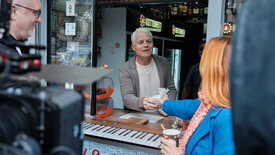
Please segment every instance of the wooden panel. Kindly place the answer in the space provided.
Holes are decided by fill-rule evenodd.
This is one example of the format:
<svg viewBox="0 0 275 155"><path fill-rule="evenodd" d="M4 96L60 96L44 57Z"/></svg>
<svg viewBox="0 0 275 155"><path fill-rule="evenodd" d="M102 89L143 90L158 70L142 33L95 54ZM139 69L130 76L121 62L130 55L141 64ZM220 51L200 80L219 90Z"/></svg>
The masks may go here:
<svg viewBox="0 0 275 155"><path fill-rule="evenodd" d="M164 118L155 123L149 123L145 125L141 125L130 123L126 123L122 120L125 120L120 118L119 117L128 113L130 113L129 111L125 110L118 109L114 109L113 113L110 116L103 119L92 118L91 116L87 115L85 115L85 120L86 122L91 123L108 126L123 128L133 130L145 132L155 134L161 135L163 130L161 126L162 123L165 128L169 129L173 123L175 119L175 117L171 116L164 117ZM140 112L136 112L138 113L151 115L160 116L160 114L155 114Z"/></svg>
<svg viewBox="0 0 275 155"><path fill-rule="evenodd" d="M122 1L108 0L110 1L102 0L97 0L96 3L98 5L105 5L120 6L135 5L139 4L146 5L165 4L180 3L186 2L190 2L194 0L134 0L130 1L128 0Z"/></svg>
<svg viewBox="0 0 275 155"><path fill-rule="evenodd" d="M127 123L131 123L140 125L144 125L148 123L149 121L149 119L145 119L133 117L131 117L129 118L124 120L123 122Z"/></svg>

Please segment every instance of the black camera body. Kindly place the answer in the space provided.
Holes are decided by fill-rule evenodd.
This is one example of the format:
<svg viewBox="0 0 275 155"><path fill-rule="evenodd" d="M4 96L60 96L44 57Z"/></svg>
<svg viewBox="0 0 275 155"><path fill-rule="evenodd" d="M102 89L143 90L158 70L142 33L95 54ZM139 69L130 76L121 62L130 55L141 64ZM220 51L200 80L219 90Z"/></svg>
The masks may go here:
<svg viewBox="0 0 275 155"><path fill-rule="evenodd" d="M0 142L15 147L20 148L29 154L35 150L41 149L41 154L65 154L82 154L82 148L84 136L83 130L84 118L84 98L80 93L73 90L67 90L60 88L52 88L40 87L38 83L34 82L10 81L6 82L5 79L1 79L0 84L2 88L0 88ZM21 146L16 146L17 141L22 142L20 138L21 134L34 139L38 144L39 148L31 143L25 142L25 144L29 145L32 150L27 150Z"/></svg>

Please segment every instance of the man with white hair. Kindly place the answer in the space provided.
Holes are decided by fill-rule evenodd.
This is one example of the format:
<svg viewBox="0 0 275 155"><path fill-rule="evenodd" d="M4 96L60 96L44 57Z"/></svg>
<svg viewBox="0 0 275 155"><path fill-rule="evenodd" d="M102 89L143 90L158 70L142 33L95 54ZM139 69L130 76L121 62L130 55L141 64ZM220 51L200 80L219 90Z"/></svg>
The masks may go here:
<svg viewBox="0 0 275 155"><path fill-rule="evenodd" d="M119 73L121 93L124 105L126 109L141 111L157 109L156 105L150 102L150 97L154 96L159 94L158 88L167 88L170 90L167 94L169 99L176 99L177 90L176 90L172 75L169 64L165 58L157 55L152 54L153 52L153 40L151 32L145 28L138 28L133 33L131 37L132 44L132 48L135 52L136 56L128 61L120 67Z"/></svg>
<svg viewBox="0 0 275 155"><path fill-rule="evenodd" d="M11 5L10 22L9 33L1 39L5 42L9 42L9 43L18 41L22 42L32 35L34 31L36 24L42 22L41 13L41 4L40 0L13 0ZM0 52L9 52L10 54L17 55L22 55L22 50L18 47L9 47L5 45L0 43L0 47L1 51Z"/></svg>

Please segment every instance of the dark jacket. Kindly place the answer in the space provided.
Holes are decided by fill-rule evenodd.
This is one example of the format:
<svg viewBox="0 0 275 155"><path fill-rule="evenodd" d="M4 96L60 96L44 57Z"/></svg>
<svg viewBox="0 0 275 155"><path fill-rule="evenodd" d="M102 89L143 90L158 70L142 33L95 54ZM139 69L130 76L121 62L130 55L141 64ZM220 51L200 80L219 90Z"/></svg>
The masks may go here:
<svg viewBox="0 0 275 155"><path fill-rule="evenodd" d="M20 55L17 51L15 46L11 47L6 45L5 43L11 44L10 43L20 42L21 41L17 41L13 36L9 35L7 36L6 36L1 39L0 40L0 53L5 53L11 56L20 56Z"/></svg>

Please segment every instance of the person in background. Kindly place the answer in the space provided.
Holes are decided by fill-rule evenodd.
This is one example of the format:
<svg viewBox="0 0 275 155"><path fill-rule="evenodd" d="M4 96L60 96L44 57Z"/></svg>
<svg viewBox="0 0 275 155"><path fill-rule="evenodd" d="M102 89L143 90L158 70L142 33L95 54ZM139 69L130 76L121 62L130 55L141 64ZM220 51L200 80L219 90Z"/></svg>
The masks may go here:
<svg viewBox="0 0 275 155"><path fill-rule="evenodd" d="M192 66L188 73L187 77L185 81L183 90L182 99L193 99L198 98L198 92L200 85L201 81L201 77L199 71L199 64L201 63L197 63L197 64ZM198 50L200 58L202 54L202 53L205 43L206 42L202 42L199 47Z"/></svg>
<svg viewBox="0 0 275 155"><path fill-rule="evenodd" d="M10 22L9 33L0 40L2 40L6 42L16 42L18 41L22 43L29 37L33 34L36 24L42 22L41 13L41 4L40 0L12 0L11 9ZM8 52L13 55L22 55L22 51L23 50L18 47L9 47L4 44L0 43L0 47L1 51L0 52Z"/></svg>
<svg viewBox="0 0 275 155"><path fill-rule="evenodd" d="M176 99L177 90L176 90L171 71L167 60L163 57L153 54L153 38L151 33L148 29L144 28L138 28L131 34L132 48L136 52L136 56L131 59L121 66L119 72L120 86L121 90L121 94L125 108L128 109L139 111L158 109L157 105L149 102L150 97L154 96L159 94L158 88L167 88L170 90L167 94L169 99ZM160 111L164 116L165 114Z"/></svg>
<svg viewBox="0 0 275 155"><path fill-rule="evenodd" d="M233 128L236 150L236 155L275 155L275 116L274 118L275 106L275 53L274 51L275 47L275 17L274 0L249 0L244 2L237 19L236 31L234 32L234 36L232 48L232 54L230 68L230 97L232 105ZM258 11L254 11L256 7Z"/></svg>
<svg viewBox="0 0 275 155"><path fill-rule="evenodd" d="M192 119L182 139L180 146L178 148L168 140L162 137L161 153L165 155L177 155L181 154L188 155L194 154L205 155L229 155L234 154L235 151L233 135L231 109L229 87L229 64L231 53L231 36L226 36L224 37L216 37L207 42L204 48L200 64L200 73L202 78L200 90L198 94L199 98L197 99L175 100L153 99L149 102L160 102L164 111L169 115L180 117L181 119L188 120Z"/></svg>

